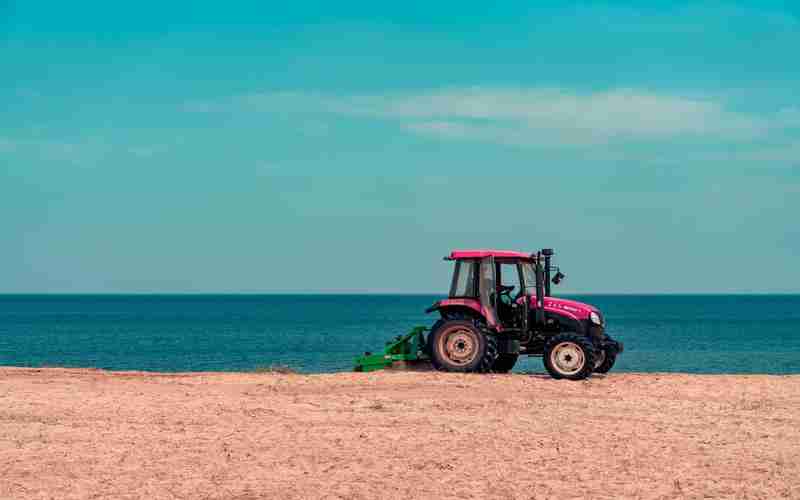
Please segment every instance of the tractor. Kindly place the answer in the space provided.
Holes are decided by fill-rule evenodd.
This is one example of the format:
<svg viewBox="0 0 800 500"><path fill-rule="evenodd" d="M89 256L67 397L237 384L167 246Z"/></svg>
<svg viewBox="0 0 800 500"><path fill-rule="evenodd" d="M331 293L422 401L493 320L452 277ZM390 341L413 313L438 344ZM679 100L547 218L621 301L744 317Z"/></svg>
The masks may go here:
<svg viewBox="0 0 800 500"><path fill-rule="evenodd" d="M430 329L419 327L389 343L382 355L365 354L356 360L356 371L365 371L390 367L397 362L429 361L436 370L451 372L506 373L512 370L520 355L542 356L546 370L555 379L583 380L593 373L607 373L614 365L617 355L623 351L623 344L608 336L604 317L596 307L579 302L551 296L551 284L559 284L566 276L553 264L553 249L543 249L534 253L493 250L461 250L452 252L444 259L455 264L448 298L435 302L425 313L438 313L440 317Z"/></svg>

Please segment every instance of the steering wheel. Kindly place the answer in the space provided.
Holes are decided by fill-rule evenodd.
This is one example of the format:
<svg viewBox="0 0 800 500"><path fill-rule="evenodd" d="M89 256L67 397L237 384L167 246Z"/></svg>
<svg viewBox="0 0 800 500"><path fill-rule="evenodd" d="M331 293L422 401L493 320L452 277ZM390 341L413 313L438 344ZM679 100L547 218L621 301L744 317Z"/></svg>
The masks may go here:
<svg viewBox="0 0 800 500"><path fill-rule="evenodd" d="M499 285L498 288L499 294L501 298L504 296L508 298L510 304L514 301L511 297L511 292L515 289L515 285Z"/></svg>

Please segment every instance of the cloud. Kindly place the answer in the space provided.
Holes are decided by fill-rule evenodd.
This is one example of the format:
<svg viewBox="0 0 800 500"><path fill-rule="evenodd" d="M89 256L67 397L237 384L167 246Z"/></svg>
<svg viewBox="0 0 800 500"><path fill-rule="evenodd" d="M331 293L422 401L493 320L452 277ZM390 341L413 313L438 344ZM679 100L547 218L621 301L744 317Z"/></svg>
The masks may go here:
<svg viewBox="0 0 800 500"><path fill-rule="evenodd" d="M616 140L654 140L679 137L705 137L710 136L732 138L752 137L763 133L767 125L760 119L727 110L718 102L666 95L661 95L626 89L584 94L553 90L492 90L471 89L451 92L441 92L418 96L393 102L386 108L392 113L407 117L458 120L468 123L474 135L485 134L489 137L497 137L498 128L517 133L516 141L536 141L536 136L546 143L559 140L569 143L609 142Z"/></svg>
<svg viewBox="0 0 800 500"><path fill-rule="evenodd" d="M687 139L751 140L763 136L778 124L800 120L800 111L788 107L776 117L741 112L731 109L719 100L651 92L634 89L617 89L594 92L578 92L568 89L465 87L402 93L343 95L308 92L274 92L249 94L214 103L189 103L184 109L194 112L264 112L280 114L325 114L397 121L410 132L444 139L475 140L536 146L603 144L635 141L646 142Z"/></svg>

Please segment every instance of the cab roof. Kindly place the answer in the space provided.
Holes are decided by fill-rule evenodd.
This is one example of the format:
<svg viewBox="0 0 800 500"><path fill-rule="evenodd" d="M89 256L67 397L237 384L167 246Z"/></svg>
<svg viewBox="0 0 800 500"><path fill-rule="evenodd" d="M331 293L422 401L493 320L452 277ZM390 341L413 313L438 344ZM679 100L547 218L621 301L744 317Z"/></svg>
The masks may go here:
<svg viewBox="0 0 800 500"><path fill-rule="evenodd" d="M500 250L481 249L479 250L455 250L450 253L448 259L452 260L478 258L482 258L492 256L496 258L531 259L531 253L514 251Z"/></svg>

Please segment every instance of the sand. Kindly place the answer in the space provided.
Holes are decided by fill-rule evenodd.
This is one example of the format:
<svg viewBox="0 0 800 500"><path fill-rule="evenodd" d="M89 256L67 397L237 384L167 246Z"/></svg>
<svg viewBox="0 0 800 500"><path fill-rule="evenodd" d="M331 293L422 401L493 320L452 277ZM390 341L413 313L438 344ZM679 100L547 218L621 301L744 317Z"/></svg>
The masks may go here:
<svg viewBox="0 0 800 500"><path fill-rule="evenodd" d="M369 374L291 375L243 373L157 374L74 369L0 368L0 498L183 498L187 499L314 498L487 498L510 499L581 498L800 498L800 376L707 376L672 374L613 374L583 382L555 381L541 375L476 375L382 372Z"/></svg>

